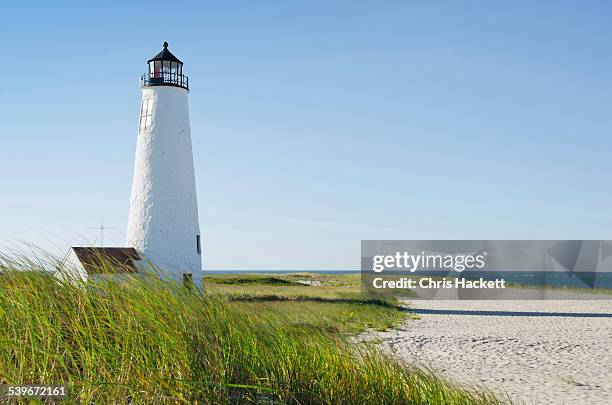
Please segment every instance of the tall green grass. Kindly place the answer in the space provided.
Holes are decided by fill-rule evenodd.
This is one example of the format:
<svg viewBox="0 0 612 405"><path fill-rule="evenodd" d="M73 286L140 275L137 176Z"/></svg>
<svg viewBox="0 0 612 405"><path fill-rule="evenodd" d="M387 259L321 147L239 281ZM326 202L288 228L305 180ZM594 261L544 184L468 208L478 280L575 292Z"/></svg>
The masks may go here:
<svg viewBox="0 0 612 405"><path fill-rule="evenodd" d="M277 316L270 317L241 309L237 304L149 276L122 282L70 283L60 281L43 270L40 264L25 259L17 260L0 257L0 383L11 384L35 383L46 384L67 384L71 391L71 401L81 403L287 403L466 404L495 403L494 399L487 394L461 389L443 382L432 374L403 366L370 346L349 343L341 338L321 331L297 327Z"/></svg>

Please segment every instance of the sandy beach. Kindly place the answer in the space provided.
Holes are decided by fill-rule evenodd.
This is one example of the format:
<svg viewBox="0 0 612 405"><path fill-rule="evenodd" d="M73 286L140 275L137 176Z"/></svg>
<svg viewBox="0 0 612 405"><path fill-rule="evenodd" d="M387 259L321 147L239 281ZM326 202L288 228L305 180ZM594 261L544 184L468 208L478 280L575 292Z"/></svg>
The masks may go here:
<svg viewBox="0 0 612 405"><path fill-rule="evenodd" d="M417 301L406 303L421 319L410 320L396 329L377 334L385 347L406 362L432 368L448 379L463 385L483 386L514 403L539 404L612 404L612 300L582 301L531 301Z"/></svg>

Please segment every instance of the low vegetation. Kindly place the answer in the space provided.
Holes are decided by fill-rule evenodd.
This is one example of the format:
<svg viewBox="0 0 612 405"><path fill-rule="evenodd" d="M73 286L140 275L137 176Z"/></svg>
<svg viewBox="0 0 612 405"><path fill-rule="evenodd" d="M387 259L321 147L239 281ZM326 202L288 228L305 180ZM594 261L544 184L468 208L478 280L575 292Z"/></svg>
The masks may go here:
<svg viewBox="0 0 612 405"><path fill-rule="evenodd" d="M273 275L251 274L225 274L205 277L204 281L210 294L223 296L250 312L267 314L289 324L343 334L353 334L367 329L384 330L403 320L408 314L397 306L396 300L385 300L366 298L361 292L359 274L338 274L328 275L308 273L290 273Z"/></svg>
<svg viewBox="0 0 612 405"><path fill-rule="evenodd" d="M403 366L366 344L349 344L343 333L361 328L371 322L374 327L383 325L373 315L389 316L388 323L395 319L390 305L361 302L348 281L319 287L302 285L292 277L280 277L281 283L264 277L255 282L237 282L220 278L208 280L209 291L205 294L151 276L120 283L72 284L59 281L33 262L0 258L0 384L67 384L71 392L71 403L279 403L474 404L495 403L495 399L488 394L459 388L446 383L430 373ZM301 300L308 297L344 298L355 301L338 302ZM257 296L274 296L292 300L277 299L274 303L254 300ZM364 324L358 327L348 326L352 316ZM335 332L330 325L338 319L344 325ZM334 315L327 315L330 305L340 305ZM358 314L361 310L372 311L369 315Z"/></svg>

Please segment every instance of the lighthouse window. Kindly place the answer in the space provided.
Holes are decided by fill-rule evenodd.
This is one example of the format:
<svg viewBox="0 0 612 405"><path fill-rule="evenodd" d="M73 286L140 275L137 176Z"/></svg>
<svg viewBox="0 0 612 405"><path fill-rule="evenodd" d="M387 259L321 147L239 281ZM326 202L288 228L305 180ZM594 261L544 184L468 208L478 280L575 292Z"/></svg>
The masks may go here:
<svg viewBox="0 0 612 405"><path fill-rule="evenodd" d="M201 239L200 235L196 235L196 244L197 252L200 256L201 254Z"/></svg>
<svg viewBox="0 0 612 405"><path fill-rule="evenodd" d="M151 129L152 119L153 99L150 98L142 100L139 124L139 133L145 132Z"/></svg>

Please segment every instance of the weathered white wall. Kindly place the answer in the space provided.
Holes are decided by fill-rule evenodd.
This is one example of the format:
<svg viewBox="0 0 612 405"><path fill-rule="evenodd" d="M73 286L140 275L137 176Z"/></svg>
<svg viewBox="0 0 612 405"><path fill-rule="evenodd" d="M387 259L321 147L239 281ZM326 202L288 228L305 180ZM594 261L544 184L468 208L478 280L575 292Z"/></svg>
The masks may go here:
<svg viewBox="0 0 612 405"><path fill-rule="evenodd" d="M138 134L126 245L135 248L144 254L148 260L181 282L183 273L192 273L194 282L199 282L202 276L201 256L197 253L196 235L200 235L188 107L187 90L178 87L164 86L142 87L142 100L149 98L153 100L151 127Z"/></svg>

